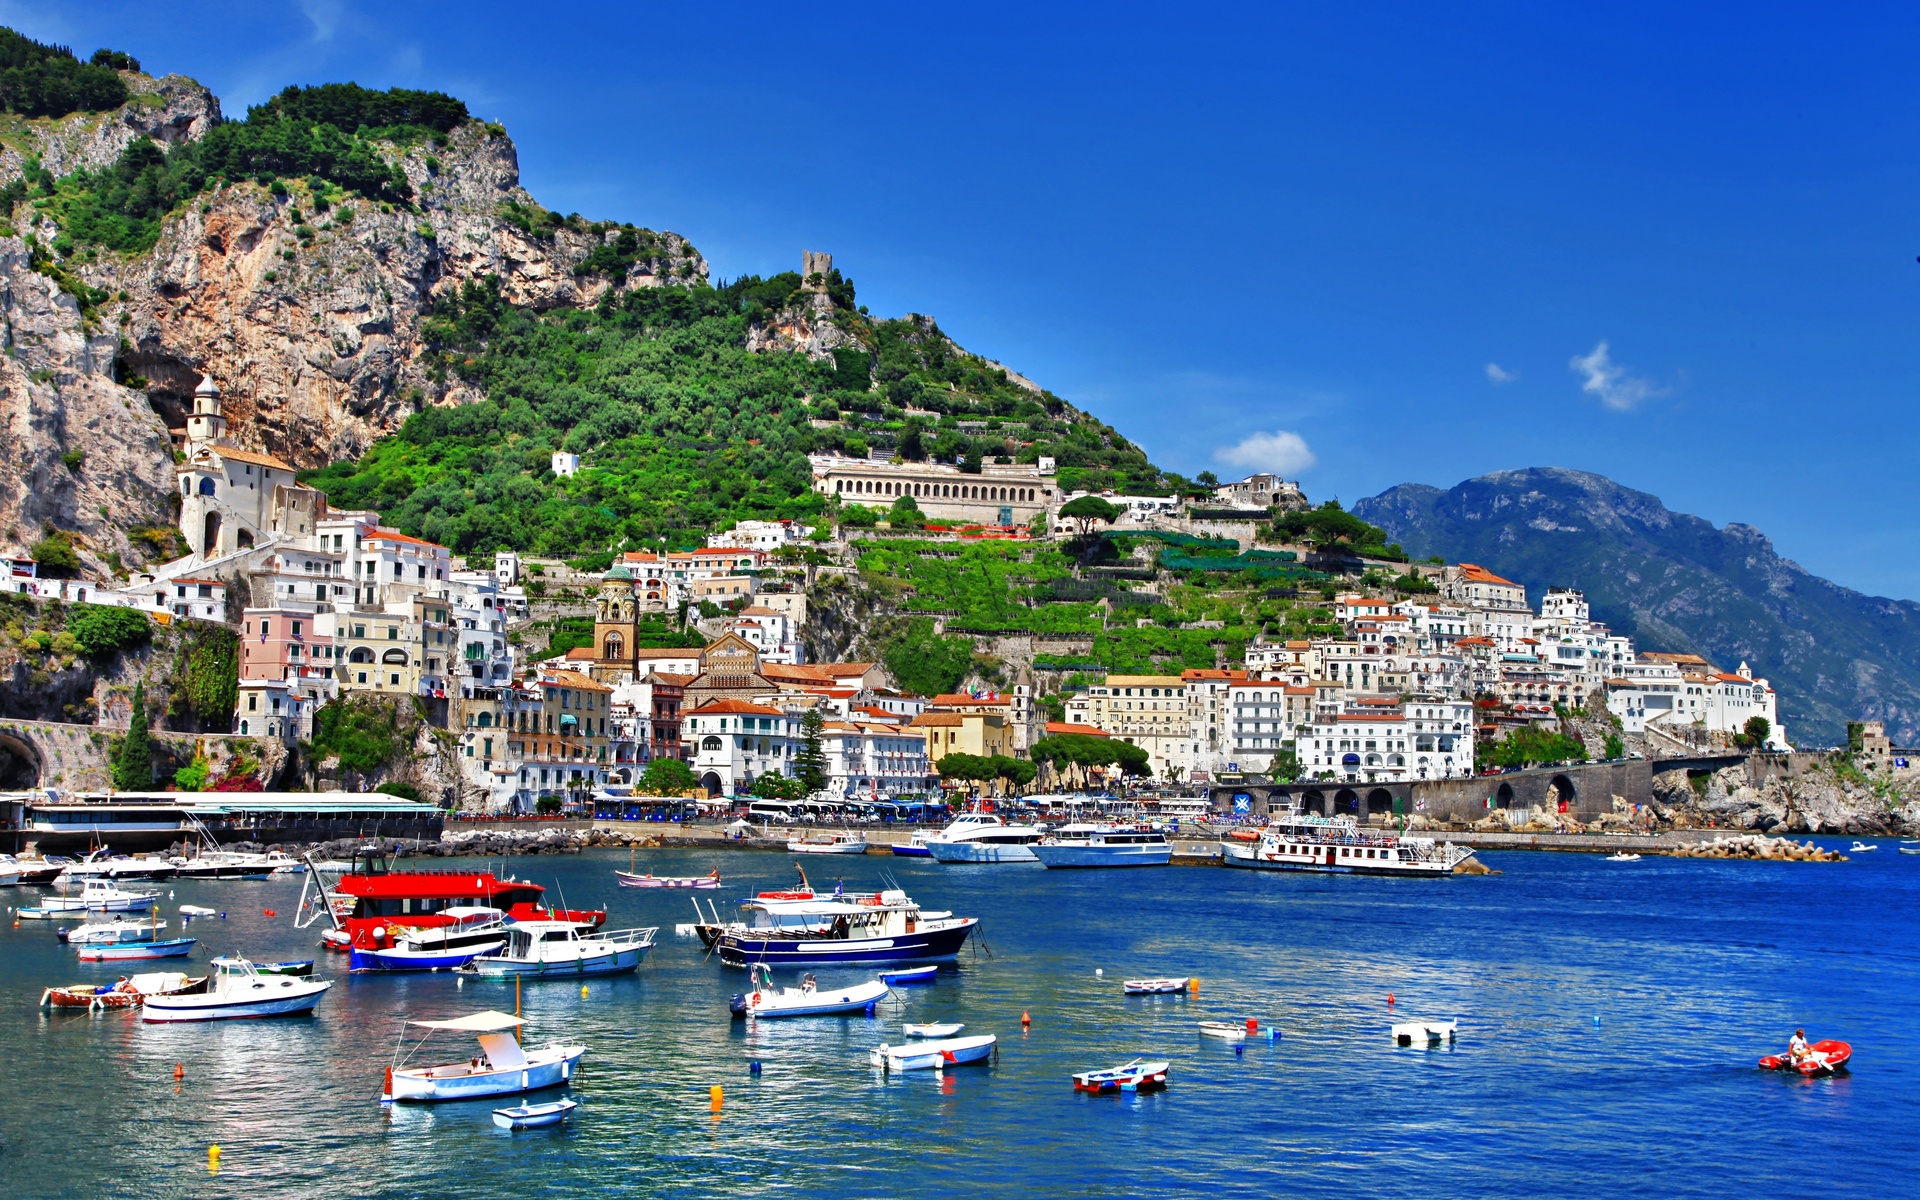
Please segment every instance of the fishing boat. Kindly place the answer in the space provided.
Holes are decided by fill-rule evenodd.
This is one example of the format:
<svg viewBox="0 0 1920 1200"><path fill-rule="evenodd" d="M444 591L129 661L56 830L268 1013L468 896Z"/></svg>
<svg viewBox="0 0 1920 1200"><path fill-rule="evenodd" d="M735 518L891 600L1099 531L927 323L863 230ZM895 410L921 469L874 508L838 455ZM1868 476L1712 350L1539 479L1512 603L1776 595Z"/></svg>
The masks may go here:
<svg viewBox="0 0 1920 1200"><path fill-rule="evenodd" d="M88 945L78 948L79 961L94 962L124 961L188 956L198 941L193 938L170 939Z"/></svg>
<svg viewBox="0 0 1920 1200"><path fill-rule="evenodd" d="M220 956L211 959L209 965L219 972L244 972L249 969L260 975L280 975L300 977L312 976L316 960L289 960L274 962L255 962L231 956Z"/></svg>
<svg viewBox="0 0 1920 1200"><path fill-rule="evenodd" d="M1190 986L1190 977L1172 978L1142 979L1124 980L1122 984L1124 993L1131 995L1171 994L1186 992Z"/></svg>
<svg viewBox="0 0 1920 1200"><path fill-rule="evenodd" d="M866 854L869 844L864 835L852 832L836 832L824 841L809 840L805 838L789 839L786 847L789 853L821 854Z"/></svg>
<svg viewBox="0 0 1920 1200"><path fill-rule="evenodd" d="M415 1047L415 1053L438 1030L475 1033L482 1053L463 1062L422 1067L389 1066L380 1102L431 1102L517 1094L569 1083L585 1050L585 1046L553 1043L543 1047L522 1047L514 1033L525 1023L521 1018L495 1011L486 1011L444 1021L410 1021L407 1025L429 1031Z"/></svg>
<svg viewBox="0 0 1920 1200"><path fill-rule="evenodd" d="M1810 1044L1808 1055L1797 1062L1785 1054L1762 1057L1757 1064L1763 1069L1795 1071L1809 1077L1831 1074L1847 1068L1851 1058L1852 1049L1849 1043L1836 1040L1822 1040Z"/></svg>
<svg viewBox="0 0 1920 1200"><path fill-rule="evenodd" d="M944 829L927 837L925 844L932 858L943 863L1001 863L1038 861L1031 847L1045 835L1037 826L1009 824L996 814L962 813Z"/></svg>
<svg viewBox="0 0 1920 1200"><path fill-rule="evenodd" d="M657 926L602 932L584 931L578 923L566 921L516 921L505 928L505 945L498 950L475 956L457 970L467 975L493 979L566 977L570 978L626 972L637 969L654 942Z"/></svg>
<svg viewBox="0 0 1920 1200"><path fill-rule="evenodd" d="M533 1105L525 1105L492 1110L493 1124L504 1129L523 1129L550 1126L562 1123L569 1112L578 1106L578 1102L570 1099L562 1099L555 1101Z"/></svg>
<svg viewBox="0 0 1920 1200"><path fill-rule="evenodd" d="M931 857L931 852L927 845L927 839L931 836L927 831L914 832L906 843L894 843L891 848L892 855L903 857Z"/></svg>
<svg viewBox="0 0 1920 1200"><path fill-rule="evenodd" d="M1457 1032L1458 1018L1448 1021L1412 1021L1393 1024L1391 1030L1394 1041L1402 1047L1418 1043L1431 1045L1444 1041L1450 1043L1454 1041Z"/></svg>
<svg viewBox="0 0 1920 1200"><path fill-rule="evenodd" d="M125 891L106 878L85 878L79 893L45 897L37 907L39 913L62 914L93 912L142 912L152 909L156 900L156 894Z"/></svg>
<svg viewBox="0 0 1920 1200"><path fill-rule="evenodd" d="M1609 862L1636 862L1641 861L1642 857L1639 853L1630 853L1622 851L1608 856L1603 860Z"/></svg>
<svg viewBox="0 0 1920 1200"><path fill-rule="evenodd" d="M497 952L505 945L509 925L502 910L483 906L455 906L440 910L439 915L449 923L413 928L396 925L388 927L389 946L377 949L352 948L349 957L350 971L413 972L451 970L464 965L479 955Z"/></svg>
<svg viewBox="0 0 1920 1200"><path fill-rule="evenodd" d="M146 1022L184 1022L303 1015L311 1013L332 982L293 977L261 975L242 959L241 970L216 973L208 988L198 993L148 997L143 1005L142 1020Z"/></svg>
<svg viewBox="0 0 1920 1200"><path fill-rule="evenodd" d="M954 959L979 922L976 918L956 918L950 913L926 913L902 891L894 889L870 896L840 900L780 901L756 899L741 906L746 919L720 926L714 945L723 963L742 968L751 963L816 966L849 963L933 961Z"/></svg>
<svg viewBox="0 0 1920 1200"><path fill-rule="evenodd" d="M927 1040L895 1046L883 1044L870 1052L870 1062L886 1071L942 1070L948 1067L984 1061L994 1052L997 1038L993 1035L972 1036Z"/></svg>
<svg viewBox="0 0 1920 1200"><path fill-rule="evenodd" d="M1074 1074L1072 1078L1075 1090L1096 1094L1158 1090L1165 1087L1170 1066L1166 1061L1147 1062L1137 1059L1118 1067Z"/></svg>
<svg viewBox="0 0 1920 1200"><path fill-rule="evenodd" d="M166 922L160 921L118 919L86 923L72 928L63 928L56 931L56 936L60 941L77 946L118 944L156 940L160 930L166 929Z"/></svg>
<svg viewBox="0 0 1920 1200"><path fill-rule="evenodd" d="M903 1034L910 1038L933 1039L949 1038L958 1034L965 1028L964 1023L956 1022L936 1023L905 1023L902 1027Z"/></svg>
<svg viewBox="0 0 1920 1200"><path fill-rule="evenodd" d="M319 870L309 871L300 902L295 928L307 928L325 915L335 926L322 943L331 949L386 949L408 931L453 923L444 911L479 905L501 910L515 922L560 921L596 928L605 923L605 910L557 910L544 906L542 886L475 870L396 871L386 853L370 848L356 852L351 871L339 876L330 895Z"/></svg>
<svg viewBox="0 0 1920 1200"><path fill-rule="evenodd" d="M1353 816L1324 817L1305 813L1297 800L1286 813L1275 818L1257 843L1248 844L1229 839L1220 842L1223 864L1230 867L1428 878L1445 877L1475 852L1469 847L1383 831L1361 830Z"/></svg>
<svg viewBox="0 0 1920 1200"><path fill-rule="evenodd" d="M1032 845L1032 852L1047 868L1083 868L1161 866L1170 864L1172 848L1163 832L1095 824L1067 824Z"/></svg>
<svg viewBox="0 0 1920 1200"><path fill-rule="evenodd" d="M731 997L728 1008L735 1019L834 1015L867 1011L891 990L884 981L879 980L822 989L812 973L804 975L800 987L775 987L770 967L756 963L750 970L751 991Z"/></svg>
<svg viewBox="0 0 1920 1200"><path fill-rule="evenodd" d="M717 869L705 876L681 877L657 877L650 874L641 875L615 870L614 875L619 886L633 888L670 888L715 889L721 887L721 878Z"/></svg>
<svg viewBox="0 0 1920 1200"><path fill-rule="evenodd" d="M924 966L893 971L883 971L878 973L878 978L892 987L930 984L934 983L939 969L937 965Z"/></svg>
<svg viewBox="0 0 1920 1200"><path fill-rule="evenodd" d="M1879 847L1875 844L1869 844L1856 840L1850 848L1850 853L1863 853L1876 851Z"/></svg>
<svg viewBox="0 0 1920 1200"><path fill-rule="evenodd" d="M68 987L46 988L40 1005L44 1008L65 1009L82 1009L94 1011L139 1007L148 997L191 994L204 990L210 981L208 976L192 977L180 972L152 972L124 977L110 985L79 984Z"/></svg>
<svg viewBox="0 0 1920 1200"><path fill-rule="evenodd" d="M1202 1021L1197 1024L1200 1035L1232 1041L1244 1041L1250 1032L1246 1024L1215 1021Z"/></svg>

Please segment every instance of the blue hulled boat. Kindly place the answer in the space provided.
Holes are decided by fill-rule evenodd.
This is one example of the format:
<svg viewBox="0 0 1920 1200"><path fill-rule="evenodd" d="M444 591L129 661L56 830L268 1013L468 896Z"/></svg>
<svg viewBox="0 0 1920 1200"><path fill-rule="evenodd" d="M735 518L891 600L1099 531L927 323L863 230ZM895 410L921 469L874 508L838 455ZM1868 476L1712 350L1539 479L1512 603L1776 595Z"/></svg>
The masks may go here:
<svg viewBox="0 0 1920 1200"><path fill-rule="evenodd" d="M881 962L937 961L954 959L978 924L978 919L956 917L950 912L925 912L898 889L854 900L750 900L741 906L747 919L724 926L716 942L719 956L726 965L741 967L759 963L774 965L826 965Z"/></svg>

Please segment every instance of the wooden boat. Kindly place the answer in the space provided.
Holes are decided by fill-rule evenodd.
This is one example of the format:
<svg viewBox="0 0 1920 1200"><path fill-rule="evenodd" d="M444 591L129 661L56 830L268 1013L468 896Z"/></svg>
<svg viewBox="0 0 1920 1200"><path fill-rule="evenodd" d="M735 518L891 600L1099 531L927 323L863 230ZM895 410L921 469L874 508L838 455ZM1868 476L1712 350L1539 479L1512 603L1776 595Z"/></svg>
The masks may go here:
<svg viewBox="0 0 1920 1200"><path fill-rule="evenodd" d="M151 941L118 943L83 946L78 949L79 961L95 962L122 961L188 956L197 942L193 937Z"/></svg>
<svg viewBox="0 0 1920 1200"><path fill-rule="evenodd" d="M263 975L279 975L299 977L312 976L316 960L290 960L275 962L256 962L228 956L220 956L210 960L210 965L217 971L245 971L249 966L256 973Z"/></svg>
<svg viewBox="0 0 1920 1200"><path fill-rule="evenodd" d="M812 973L805 974L801 987L775 987L770 967L763 963L750 967L750 982L755 986L751 992L733 995L728 1004L734 1019L835 1015L867 1011L890 991L887 983L877 980L840 987L820 988Z"/></svg>
<svg viewBox="0 0 1920 1200"><path fill-rule="evenodd" d="M83 984L45 989L41 1003L42 1008L91 1010L95 1011L137 1007L151 996L193 994L208 987L209 976L192 977L180 972L153 972L125 977L110 985Z"/></svg>
<svg viewBox="0 0 1920 1200"><path fill-rule="evenodd" d="M332 982L259 974L242 960L243 971L228 971L217 974L207 990L199 993L148 997L142 1011L143 1022L182 1022L301 1015L311 1013L323 994L332 986Z"/></svg>
<svg viewBox="0 0 1920 1200"><path fill-rule="evenodd" d="M930 984L936 981L938 970L937 964L927 966L891 971L878 972L878 978L892 987Z"/></svg>
<svg viewBox="0 0 1920 1200"><path fill-rule="evenodd" d="M521 1019L498 1011L485 1011L450 1020L407 1022L411 1027L427 1029L429 1038L436 1030L474 1033L483 1053L463 1062L415 1068L389 1066L381 1102L430 1102L517 1094L569 1083L585 1050L585 1046L553 1043L543 1047L524 1047L516 1040L515 1031L525 1023Z"/></svg>
<svg viewBox="0 0 1920 1200"><path fill-rule="evenodd" d="M716 889L721 886L721 878L717 869L705 876L683 877L657 877L650 874L642 875L615 870L616 881L620 887L641 888L677 888Z"/></svg>
<svg viewBox="0 0 1920 1200"><path fill-rule="evenodd" d="M909 1045L891 1046L883 1044L870 1052L870 1063L888 1071L904 1071L928 1069L943 1070L947 1067L984 1061L993 1053L997 1040L993 1034L922 1041Z"/></svg>
<svg viewBox="0 0 1920 1200"><path fill-rule="evenodd" d="M1637 853L1630 853L1622 851L1606 857L1603 861L1612 862L1634 862L1641 861L1642 856Z"/></svg>
<svg viewBox="0 0 1920 1200"><path fill-rule="evenodd" d="M1130 995L1173 994L1188 991L1190 984L1190 977L1179 978L1137 979L1123 981L1123 992Z"/></svg>
<svg viewBox="0 0 1920 1200"><path fill-rule="evenodd" d="M1843 1041L1822 1039L1809 1045L1810 1055L1796 1063L1786 1054L1762 1057L1758 1064L1762 1069L1794 1071L1809 1077L1831 1074L1847 1068L1852 1052L1850 1044Z"/></svg>
<svg viewBox="0 0 1920 1200"><path fill-rule="evenodd" d="M56 937L61 941L75 946L113 944L154 941L167 923L159 921L131 920L121 919L86 923L69 929L65 928L56 931Z"/></svg>
<svg viewBox="0 0 1920 1200"><path fill-rule="evenodd" d="M850 832L833 833L826 841L811 841L804 838L790 839L787 843L787 850L791 853L822 854L866 854L868 843L864 835Z"/></svg>
<svg viewBox="0 0 1920 1200"><path fill-rule="evenodd" d="M1249 1031L1246 1025L1227 1022L1203 1021L1198 1024L1199 1032L1203 1035L1233 1041L1243 1041L1248 1035Z"/></svg>
<svg viewBox="0 0 1920 1200"><path fill-rule="evenodd" d="M1394 1024L1391 1028L1393 1038L1398 1045L1407 1046L1416 1042L1429 1045L1444 1041L1453 1043L1457 1030L1458 1018L1446 1022L1428 1021L1413 1021Z"/></svg>
<svg viewBox="0 0 1920 1200"><path fill-rule="evenodd" d="M569 1112L578 1106L578 1102L568 1099L563 1099L541 1104L520 1106L493 1110L492 1117L495 1126L505 1129L519 1129L549 1126L561 1123Z"/></svg>
<svg viewBox="0 0 1920 1200"><path fill-rule="evenodd" d="M1170 1064L1165 1061L1147 1062L1137 1059L1121 1066L1104 1070L1077 1073L1072 1076L1075 1090L1096 1094L1157 1090L1165 1087Z"/></svg>
<svg viewBox="0 0 1920 1200"><path fill-rule="evenodd" d="M903 1023L903 1032L907 1037L927 1039L941 1039L953 1037L964 1029L964 1023L954 1022L945 1023Z"/></svg>
<svg viewBox="0 0 1920 1200"><path fill-rule="evenodd" d="M496 979L565 977L572 978L635 971L653 945L657 927L607 931L583 932L580 923L568 921L519 921L505 928L505 945L494 952L478 955L457 969L463 974Z"/></svg>

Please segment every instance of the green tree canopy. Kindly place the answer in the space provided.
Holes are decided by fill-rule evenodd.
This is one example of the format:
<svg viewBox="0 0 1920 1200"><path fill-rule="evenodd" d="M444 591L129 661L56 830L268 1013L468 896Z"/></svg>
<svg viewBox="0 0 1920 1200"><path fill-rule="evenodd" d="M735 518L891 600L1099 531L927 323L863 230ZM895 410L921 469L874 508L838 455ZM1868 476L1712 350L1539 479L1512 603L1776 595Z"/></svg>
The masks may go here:
<svg viewBox="0 0 1920 1200"><path fill-rule="evenodd" d="M148 723L143 680L136 682L132 696L129 732L122 741L112 766L115 787L121 790L144 790L152 786L152 749Z"/></svg>
<svg viewBox="0 0 1920 1200"><path fill-rule="evenodd" d="M692 771L685 762L675 758L660 757L650 761L639 779L638 789L643 793L656 796L681 795L695 788L698 782Z"/></svg>
<svg viewBox="0 0 1920 1200"><path fill-rule="evenodd" d="M1095 523L1109 524L1118 518L1122 510L1102 497L1094 495L1084 495L1071 500L1060 509L1060 516L1075 521L1080 534L1084 536L1090 534Z"/></svg>
<svg viewBox="0 0 1920 1200"><path fill-rule="evenodd" d="M953 692L973 665L973 644L970 638L959 635L937 635L931 618L916 618L908 623L907 628L884 645L882 659L898 686L907 692L928 696Z"/></svg>

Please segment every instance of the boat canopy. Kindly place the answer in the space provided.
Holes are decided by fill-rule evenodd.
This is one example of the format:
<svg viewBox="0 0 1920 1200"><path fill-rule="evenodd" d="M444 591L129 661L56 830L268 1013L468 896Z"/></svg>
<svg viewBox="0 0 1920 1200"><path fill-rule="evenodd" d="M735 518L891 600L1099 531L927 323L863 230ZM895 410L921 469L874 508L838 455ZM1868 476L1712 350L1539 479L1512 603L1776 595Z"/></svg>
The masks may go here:
<svg viewBox="0 0 1920 1200"><path fill-rule="evenodd" d="M484 1033L501 1031L516 1028L525 1023L521 1018L496 1011L489 1010L454 1019L441 1021L410 1021L410 1025L427 1029Z"/></svg>

